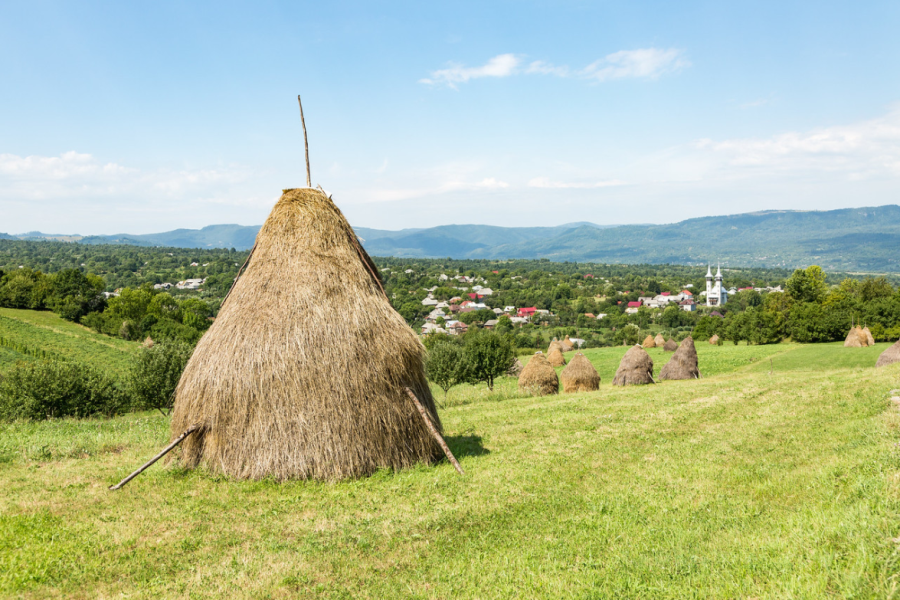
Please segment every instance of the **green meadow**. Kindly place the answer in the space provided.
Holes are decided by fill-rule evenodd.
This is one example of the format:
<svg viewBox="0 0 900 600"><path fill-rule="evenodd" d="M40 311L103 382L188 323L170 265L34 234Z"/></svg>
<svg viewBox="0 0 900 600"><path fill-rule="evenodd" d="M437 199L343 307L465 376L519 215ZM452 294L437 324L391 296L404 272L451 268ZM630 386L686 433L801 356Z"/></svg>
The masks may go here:
<svg viewBox="0 0 900 600"><path fill-rule="evenodd" d="M68 420L0 425L0 597L383 598L886 598L900 597L900 413L889 397L900 388L900 365L874 370L875 358L886 347L844 349L841 344L748 346L698 344L702 379L620 389L609 384L625 347L584 351L603 377L599 392L545 397L521 397L512 378L503 378L492 393L483 386L453 387L441 411L447 441L467 473L460 477L447 462L340 483L237 481L159 463L117 493L106 489L167 444L168 420L157 413L131 414L109 420ZM651 349L657 373L669 354Z"/></svg>

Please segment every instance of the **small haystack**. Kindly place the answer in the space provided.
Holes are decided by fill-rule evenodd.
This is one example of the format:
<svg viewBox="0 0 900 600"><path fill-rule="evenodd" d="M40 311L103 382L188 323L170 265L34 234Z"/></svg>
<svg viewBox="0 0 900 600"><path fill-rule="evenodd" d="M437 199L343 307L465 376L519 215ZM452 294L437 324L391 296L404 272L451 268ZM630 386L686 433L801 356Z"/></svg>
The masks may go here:
<svg viewBox="0 0 900 600"><path fill-rule="evenodd" d="M655 339L650 335L648 334L647 336L641 345L644 349L647 349L656 347Z"/></svg>
<svg viewBox="0 0 900 600"><path fill-rule="evenodd" d="M568 335L566 335L565 339L560 342L563 352L570 352L575 350L574 343L570 339Z"/></svg>
<svg viewBox="0 0 900 600"><path fill-rule="evenodd" d="M875 340L867 326L862 329L862 333L865 337L867 341L868 346L875 346Z"/></svg>
<svg viewBox="0 0 900 600"><path fill-rule="evenodd" d="M405 387L413 391L439 432L441 425L423 366L425 350L418 337L387 300L375 266L342 213L326 194L310 187L285 190L260 231L242 274L236 279L214 323L198 343L176 388L171 429L173 439L194 426L199 428L182 443L181 463L189 468L204 464L212 471L237 478L309 479L332 480L368 475L382 468L399 469L440 459L443 452Z"/></svg>
<svg viewBox="0 0 900 600"><path fill-rule="evenodd" d="M858 326L852 327L847 336L844 343L844 347L853 347L855 348L868 346L868 341L862 329Z"/></svg>
<svg viewBox="0 0 900 600"><path fill-rule="evenodd" d="M516 358L514 363L507 371L506 375L512 377L518 377L522 370L523 370L523 366L520 360Z"/></svg>
<svg viewBox="0 0 900 600"><path fill-rule="evenodd" d="M651 358L640 345L635 345L627 351L620 363L614 378L613 384L622 386L626 385L655 383L653 376L653 362Z"/></svg>
<svg viewBox="0 0 900 600"><path fill-rule="evenodd" d="M886 349L879 357L876 363L876 367L881 367L895 363L900 362L900 339L898 341Z"/></svg>
<svg viewBox="0 0 900 600"><path fill-rule="evenodd" d="M719 337L716 333L709 339L709 343L713 345L718 345L719 341Z"/></svg>
<svg viewBox="0 0 900 600"><path fill-rule="evenodd" d="M678 343L674 341L675 340L671 338L663 344L663 349L667 352L675 352L678 348Z"/></svg>
<svg viewBox="0 0 900 600"><path fill-rule="evenodd" d="M550 365L554 367L565 366L567 363L565 358L559 346L555 347L551 347L551 349L547 356L547 360Z"/></svg>
<svg viewBox="0 0 900 600"><path fill-rule="evenodd" d="M142 347L147 348L152 348L155 344L155 343L150 336L147 336L145 340L141 343Z"/></svg>
<svg viewBox="0 0 900 600"><path fill-rule="evenodd" d="M559 379L555 370L548 362L542 352L537 352L524 367L519 377L518 384L519 389L527 391L535 395L547 395L559 393Z"/></svg>
<svg viewBox="0 0 900 600"><path fill-rule="evenodd" d="M593 365L583 354L579 352L574 355L569 363L566 367L560 374L560 378L563 388L563 392L568 393L587 391L595 391L599 389L600 377Z"/></svg>
<svg viewBox="0 0 900 600"><path fill-rule="evenodd" d="M660 334L662 333L658 333L655 337L654 340L655 346L660 348L664 347L665 343L665 338Z"/></svg>
<svg viewBox="0 0 900 600"><path fill-rule="evenodd" d="M677 350L668 362L663 367L660 372L660 378L663 380L673 380L696 379L701 377L698 365L698 357L692 337L688 336L681 343Z"/></svg>
<svg viewBox="0 0 900 600"><path fill-rule="evenodd" d="M547 352L548 356L554 349L558 349L561 352L565 351L561 342L554 338L551 342L549 346Z"/></svg>

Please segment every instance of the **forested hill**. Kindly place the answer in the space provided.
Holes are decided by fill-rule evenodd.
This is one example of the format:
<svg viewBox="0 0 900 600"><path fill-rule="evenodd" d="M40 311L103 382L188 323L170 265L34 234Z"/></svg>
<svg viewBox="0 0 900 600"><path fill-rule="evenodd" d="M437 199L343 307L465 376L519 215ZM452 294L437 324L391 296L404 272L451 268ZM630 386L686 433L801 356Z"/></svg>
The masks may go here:
<svg viewBox="0 0 900 600"><path fill-rule="evenodd" d="M816 264L833 271L900 272L900 206L889 205L880 207L816 211L768 211L727 216L690 219L675 224L604 226L586 222L558 226L525 228L478 225L451 225L422 229L391 231L356 227L357 232L371 255L428 258L548 258L554 261L621 263L649 263L704 264L709 261L734 265L791 268ZM158 234L99 236L51 236L34 232L14 237L35 240L50 238L92 244L126 244L194 248L234 248L242 250L252 247L259 226L213 225L199 230L183 229Z"/></svg>

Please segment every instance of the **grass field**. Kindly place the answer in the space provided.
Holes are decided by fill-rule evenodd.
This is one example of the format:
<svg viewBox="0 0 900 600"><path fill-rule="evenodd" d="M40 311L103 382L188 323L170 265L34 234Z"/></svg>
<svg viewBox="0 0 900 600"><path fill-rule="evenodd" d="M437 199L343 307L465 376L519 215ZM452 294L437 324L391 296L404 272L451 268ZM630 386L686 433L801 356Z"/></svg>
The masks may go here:
<svg viewBox="0 0 900 600"><path fill-rule="evenodd" d="M118 378L128 370L132 358L139 348L139 344L99 334L81 325L64 320L54 313L48 312L0 308L0 338L31 349L38 349L59 357L80 362L100 369ZM31 360L30 356L0 345L0 374L18 360Z"/></svg>
<svg viewBox="0 0 900 600"><path fill-rule="evenodd" d="M887 598L900 596L900 413L888 398L900 385L900 365L872 369L879 349L843 349L839 343L810 346L698 346L704 379L622 389L609 384L622 347L586 351L604 377L600 392L539 398L516 396L514 379L503 379L493 395L482 388L454 389L442 414L448 441L468 473L459 477L448 463L342 483L239 481L157 465L117 493L106 489L162 447L168 439L168 421L157 414L133 414L111 420L76 420L0 425L0 596L26 597L469 598Z"/></svg>

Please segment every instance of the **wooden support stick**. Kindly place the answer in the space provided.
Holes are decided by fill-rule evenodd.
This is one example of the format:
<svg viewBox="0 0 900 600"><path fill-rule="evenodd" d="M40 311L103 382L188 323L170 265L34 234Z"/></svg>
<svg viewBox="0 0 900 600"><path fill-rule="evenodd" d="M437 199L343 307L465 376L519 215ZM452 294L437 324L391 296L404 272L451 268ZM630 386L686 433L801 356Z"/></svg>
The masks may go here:
<svg viewBox="0 0 900 600"><path fill-rule="evenodd" d="M302 106L300 95L298 95L298 101L300 109L302 127L303 127L304 138L305 152L305 157L307 177L307 187L312 187L311 184L310 168L308 147L307 134Z"/></svg>
<svg viewBox="0 0 900 600"><path fill-rule="evenodd" d="M464 471L454 456L443 438L437 430L428 413L417 397L409 387L404 387L405 391L413 401L432 435L439 444L448 459L459 473L465 475Z"/></svg>
<svg viewBox="0 0 900 600"><path fill-rule="evenodd" d="M109 490L117 490L121 488L152 465L186 439L191 434L201 427L198 423L186 429L183 433L149 461L117 484L109 488Z"/></svg>

